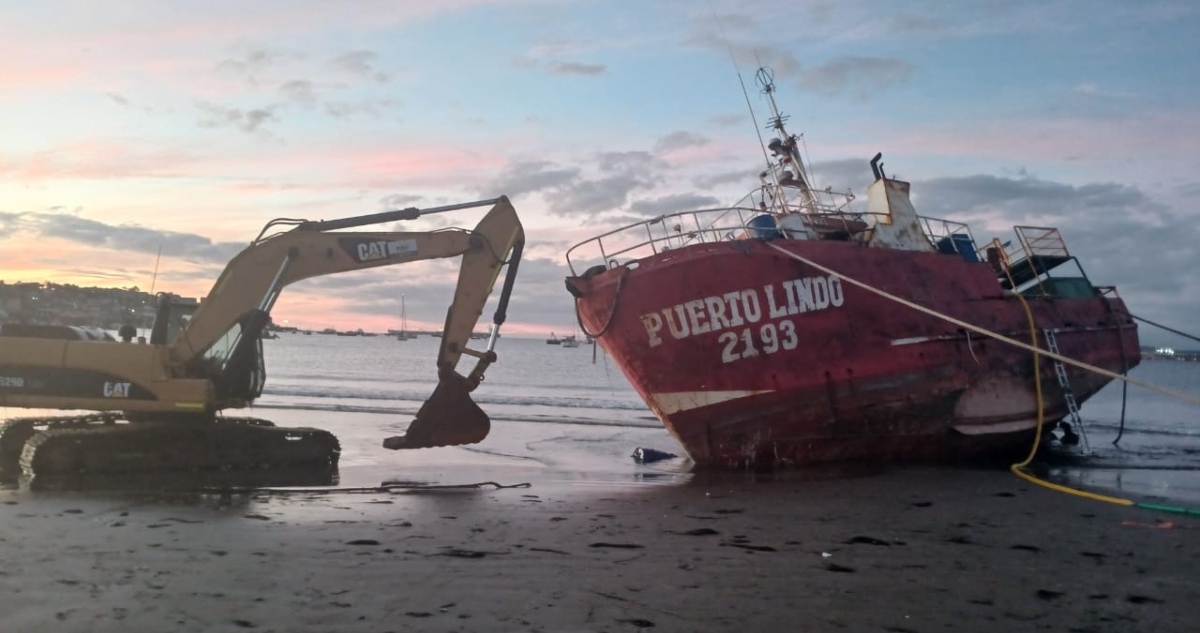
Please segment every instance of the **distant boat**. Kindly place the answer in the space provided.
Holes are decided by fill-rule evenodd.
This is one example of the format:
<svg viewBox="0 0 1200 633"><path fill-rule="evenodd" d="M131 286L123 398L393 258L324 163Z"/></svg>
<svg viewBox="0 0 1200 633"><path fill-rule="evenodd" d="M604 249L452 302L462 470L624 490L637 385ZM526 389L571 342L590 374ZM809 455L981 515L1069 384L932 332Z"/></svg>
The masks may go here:
<svg viewBox="0 0 1200 633"><path fill-rule="evenodd" d="M557 338L553 332L552 332L549 339L546 340L546 344L553 345L560 345L561 341Z"/></svg>
<svg viewBox="0 0 1200 633"><path fill-rule="evenodd" d="M575 348L580 346L580 342L576 336L572 335L569 335L562 338L560 345L565 348Z"/></svg>
<svg viewBox="0 0 1200 633"><path fill-rule="evenodd" d="M407 325L404 295L401 295L401 328L399 332L396 336L397 340L404 341L417 338L417 334L412 332L407 332Z"/></svg>

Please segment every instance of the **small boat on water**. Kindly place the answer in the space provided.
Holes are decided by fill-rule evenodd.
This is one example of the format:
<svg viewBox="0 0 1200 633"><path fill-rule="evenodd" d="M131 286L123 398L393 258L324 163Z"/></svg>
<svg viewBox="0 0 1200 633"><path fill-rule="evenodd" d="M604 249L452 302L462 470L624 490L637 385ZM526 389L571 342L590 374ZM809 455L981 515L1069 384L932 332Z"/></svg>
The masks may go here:
<svg viewBox="0 0 1200 633"><path fill-rule="evenodd" d="M404 295L402 293L401 298L401 309L400 313L401 319L401 328L395 335L397 340L402 341L411 340L417 338L417 333L408 331L407 326L407 321Z"/></svg>
<svg viewBox="0 0 1200 633"><path fill-rule="evenodd" d="M557 338L552 331L550 337L545 342L550 345L561 345L561 340Z"/></svg>
<svg viewBox="0 0 1200 633"><path fill-rule="evenodd" d="M561 340L561 346L565 348L575 348L579 347L580 343L579 339L574 335L564 336Z"/></svg>
<svg viewBox="0 0 1200 633"><path fill-rule="evenodd" d="M770 73L760 69L758 79L769 102L776 137L764 149L770 156L757 188L735 206L669 214L619 228L573 246L566 255L572 273L566 282L582 324L619 366L653 412L698 464L750 468L851 460L886 461L961 461L1027 452L1042 409L1047 428L1062 420L1078 425L1077 406L1109 382L1111 378L1042 356L1036 372L1033 352L982 333L994 333L1120 374L1140 362L1138 330L1114 287L1094 286L1056 228L1017 226L1015 245L996 239L978 245L967 224L917 215L910 199L910 183L886 176L878 154L870 163L874 175L865 210L852 210L853 195L816 188L775 103Z"/></svg>

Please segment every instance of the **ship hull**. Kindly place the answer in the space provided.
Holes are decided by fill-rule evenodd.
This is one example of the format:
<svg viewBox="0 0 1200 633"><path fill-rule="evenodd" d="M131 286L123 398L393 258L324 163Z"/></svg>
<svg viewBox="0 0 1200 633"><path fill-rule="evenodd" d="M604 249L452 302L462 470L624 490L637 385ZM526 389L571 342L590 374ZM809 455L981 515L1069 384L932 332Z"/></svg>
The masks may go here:
<svg viewBox="0 0 1200 633"><path fill-rule="evenodd" d="M874 294L776 251L774 245L910 302L1019 341L1031 342L1029 320L1019 299L1002 290L992 266L946 254L870 248L848 241L749 240L693 245L567 279L582 322L617 363L651 409L698 464L733 467L773 467L848 460L909 461L968 461L1017 455L1029 449L1041 410L1046 427L1069 414L1052 360L1043 356L1035 373L1033 354ZM1044 329L1054 329L1060 354L1114 372L1128 371L1140 358L1136 328L1119 298L1092 296L1081 298L1030 298L1027 302L1037 329L1038 347L1045 348ZM1080 404L1110 381L1109 377L1065 366L1073 396Z"/></svg>

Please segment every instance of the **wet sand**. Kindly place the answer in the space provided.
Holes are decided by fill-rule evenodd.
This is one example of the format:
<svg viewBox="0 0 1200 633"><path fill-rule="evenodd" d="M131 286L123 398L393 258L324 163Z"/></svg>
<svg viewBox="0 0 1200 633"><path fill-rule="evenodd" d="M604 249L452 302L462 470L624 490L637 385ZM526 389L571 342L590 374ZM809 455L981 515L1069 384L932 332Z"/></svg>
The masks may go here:
<svg viewBox="0 0 1200 633"><path fill-rule="evenodd" d="M447 448L408 454L401 466L348 453L350 485L396 477L417 486L488 482L529 487L438 488L336 493L161 494L0 491L0 630L5 631L763 631L1193 631L1200 581L1199 521L1080 499L1033 486L1003 471L892 469L872 473L796 472L766 478L737 474L690 475L676 466L636 466L626 457L604 469L606 453L626 452L630 441L664 439L657 431L586 430L602 448L578 464L541 457L562 452L544 429L507 427L506 439L485 442L480 453Z"/></svg>

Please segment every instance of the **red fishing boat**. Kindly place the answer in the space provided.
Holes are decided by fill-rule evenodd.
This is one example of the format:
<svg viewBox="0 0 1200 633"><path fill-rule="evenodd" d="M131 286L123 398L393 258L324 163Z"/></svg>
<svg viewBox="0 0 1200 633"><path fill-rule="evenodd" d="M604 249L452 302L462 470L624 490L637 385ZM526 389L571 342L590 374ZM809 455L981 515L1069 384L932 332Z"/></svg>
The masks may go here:
<svg viewBox="0 0 1200 633"><path fill-rule="evenodd" d="M909 198L910 183L886 176L878 154L870 163L875 176L864 211L850 208L854 196L816 188L774 102L774 87L766 70L758 76L771 108L771 126L779 136L768 143L770 156L757 188L735 206L664 215L608 232L572 247L567 254L572 276L566 279L582 326L614 359L654 413L698 464L740 467L771 467L843 460L956 461L1028 451L1041 409L1047 429L1057 424L1068 441L1079 433L1078 406L1112 379L1140 362L1137 328L1114 288L1093 285L1055 228L1015 226L1016 244L995 239L979 245L966 224L918 215ZM1044 351L1035 370L1034 345Z"/></svg>

